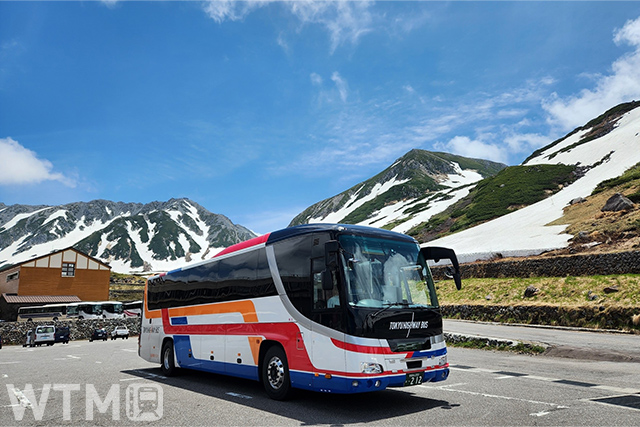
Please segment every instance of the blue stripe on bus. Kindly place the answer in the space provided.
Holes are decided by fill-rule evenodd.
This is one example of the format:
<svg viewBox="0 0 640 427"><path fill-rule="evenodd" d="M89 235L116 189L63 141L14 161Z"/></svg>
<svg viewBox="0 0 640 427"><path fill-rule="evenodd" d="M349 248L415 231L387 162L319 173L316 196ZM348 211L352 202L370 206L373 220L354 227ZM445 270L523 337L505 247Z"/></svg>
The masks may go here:
<svg viewBox="0 0 640 427"><path fill-rule="evenodd" d="M183 270L182 268L179 268L175 269L166 273L166 275L168 275L179 272Z"/></svg>
<svg viewBox="0 0 640 427"><path fill-rule="evenodd" d="M186 325L188 324L187 317L185 316L183 317L175 317L171 318L171 325Z"/></svg>
<svg viewBox="0 0 640 427"><path fill-rule="evenodd" d="M414 351L410 358L438 357L447 354L447 352L446 347L441 349L433 351L428 350L426 351Z"/></svg>

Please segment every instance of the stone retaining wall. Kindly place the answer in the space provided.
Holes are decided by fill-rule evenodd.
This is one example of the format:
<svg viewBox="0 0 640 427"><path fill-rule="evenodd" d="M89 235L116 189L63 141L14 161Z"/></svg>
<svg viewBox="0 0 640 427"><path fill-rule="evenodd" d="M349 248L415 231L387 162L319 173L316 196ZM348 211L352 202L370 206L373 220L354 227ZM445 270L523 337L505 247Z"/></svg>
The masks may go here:
<svg viewBox="0 0 640 427"><path fill-rule="evenodd" d="M640 251L630 251L628 252L593 254L535 258L518 260L498 260L465 264L461 265L462 279L470 278L539 277L559 277L627 274L640 274ZM443 279L446 266L432 267L432 271L436 279Z"/></svg>
<svg viewBox="0 0 640 427"><path fill-rule="evenodd" d="M130 332L130 337L139 335L141 322L141 318L127 318L125 319L105 319L83 320L48 322L4 322L0 323L0 337L2 335L3 345L16 344L24 344L27 331L41 325L69 326L70 330L70 340L88 340L94 329L105 328L109 335L116 325L126 325Z"/></svg>

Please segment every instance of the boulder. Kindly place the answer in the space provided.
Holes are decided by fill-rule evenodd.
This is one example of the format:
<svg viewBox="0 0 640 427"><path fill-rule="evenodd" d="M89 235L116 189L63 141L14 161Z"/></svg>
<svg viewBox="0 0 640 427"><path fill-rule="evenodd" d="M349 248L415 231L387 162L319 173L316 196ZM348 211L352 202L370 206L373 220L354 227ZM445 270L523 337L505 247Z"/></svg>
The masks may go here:
<svg viewBox="0 0 640 427"><path fill-rule="evenodd" d="M586 199L582 197L572 199L569 203L571 205L573 205L586 202Z"/></svg>
<svg viewBox="0 0 640 427"><path fill-rule="evenodd" d="M621 194L616 192L612 197L608 199L605 206L600 210L604 212L609 211L616 212L626 210L632 210L634 207L634 203L630 200Z"/></svg>
<svg viewBox="0 0 640 427"><path fill-rule="evenodd" d="M530 285L529 287L528 285L524 292L524 298L525 296L527 298L532 297L538 293L539 289L535 287Z"/></svg>

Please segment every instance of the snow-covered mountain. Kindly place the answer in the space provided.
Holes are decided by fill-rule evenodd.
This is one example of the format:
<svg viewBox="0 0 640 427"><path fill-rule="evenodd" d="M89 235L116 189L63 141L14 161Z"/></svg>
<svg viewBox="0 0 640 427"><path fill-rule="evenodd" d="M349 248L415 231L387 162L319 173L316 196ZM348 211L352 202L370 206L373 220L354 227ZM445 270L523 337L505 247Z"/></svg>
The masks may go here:
<svg viewBox="0 0 640 427"><path fill-rule="evenodd" d="M0 267L24 261L53 251L72 246L111 265L115 272L165 271L211 257L225 247L257 236L253 232L239 225L234 224L225 216L212 213L191 200L185 199L172 199L166 202L153 202L148 204L115 202L100 200L56 206L0 205Z"/></svg>
<svg viewBox="0 0 640 427"><path fill-rule="evenodd" d="M640 102L636 101L619 105L562 138L535 152L523 162L523 166L546 165L578 165L582 171L580 178L562 188L548 198L472 228L429 242L430 245L450 247L457 251L465 262L494 253L500 253L504 255L525 255L536 254L549 250L567 247L572 235L564 233L566 225L546 225L563 217L563 209L573 200L590 196L598 184L606 180L619 177L628 169L640 163Z"/></svg>
<svg viewBox="0 0 640 427"><path fill-rule="evenodd" d="M589 196L598 184L608 179L619 177L626 170L640 162L640 100L616 106L579 128L535 152L520 166L509 167L485 161L461 158L447 154L413 150L378 175L338 195L313 205L297 216L291 224L322 222L341 222L380 227L414 235L421 242L429 241L429 245L453 247L464 262L497 254L527 255L567 247L572 236L564 232L565 225L545 225L562 217L564 208L574 199ZM493 198L485 197L482 215L466 224L459 219L478 207L483 187L494 186L484 193L494 193ZM428 231L429 227L448 233L463 230L435 240ZM502 199L511 199L506 208L497 206ZM528 191L527 201L519 202ZM543 175L534 180L533 175ZM533 184L539 186L533 192Z"/></svg>
<svg viewBox="0 0 640 427"><path fill-rule="evenodd" d="M335 196L314 204L293 219L290 226L307 223L345 223L366 225L406 232L417 224L425 221L434 214L442 211L468 194L472 184L503 169L506 165L485 160L467 158L450 154L414 149L397 160L389 167L377 175Z"/></svg>

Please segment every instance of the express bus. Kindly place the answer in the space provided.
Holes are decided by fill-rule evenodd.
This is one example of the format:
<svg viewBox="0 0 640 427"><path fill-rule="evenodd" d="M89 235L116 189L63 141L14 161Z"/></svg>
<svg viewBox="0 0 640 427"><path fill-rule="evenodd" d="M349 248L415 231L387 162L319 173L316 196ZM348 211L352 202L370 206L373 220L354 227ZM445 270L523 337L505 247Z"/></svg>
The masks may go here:
<svg viewBox="0 0 640 427"><path fill-rule="evenodd" d="M445 380L449 373L441 313L427 260L450 258L454 267L453 276L459 289L460 279L458 263L454 251L444 248L422 248L409 236L375 228L347 225L309 224L280 230L227 248L210 260L149 278L146 287L141 333L139 339L139 355L147 361L160 363L163 374L170 376L180 367L243 377L261 381L268 396L278 400L286 399L294 388L335 393L357 393Z"/></svg>
<svg viewBox="0 0 640 427"><path fill-rule="evenodd" d="M64 320L76 317L75 310L71 309L69 312L67 309L68 303L61 304L50 304L39 306L22 307L18 308L17 321L53 321Z"/></svg>
<svg viewBox="0 0 640 427"><path fill-rule="evenodd" d="M102 310L102 318L124 318L124 306L122 302L116 301L104 301L100 303Z"/></svg>
<svg viewBox="0 0 640 427"><path fill-rule="evenodd" d="M123 312L126 317L140 317L142 312L142 300L138 300L138 301L127 302L123 303Z"/></svg>

